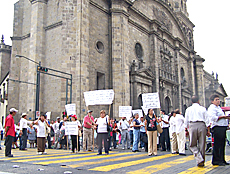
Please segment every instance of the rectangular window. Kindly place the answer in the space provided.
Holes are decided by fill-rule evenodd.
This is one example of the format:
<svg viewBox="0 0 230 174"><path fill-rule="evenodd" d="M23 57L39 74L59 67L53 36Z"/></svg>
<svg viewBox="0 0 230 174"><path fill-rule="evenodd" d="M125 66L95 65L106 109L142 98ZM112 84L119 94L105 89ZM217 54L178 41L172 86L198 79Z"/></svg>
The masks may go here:
<svg viewBox="0 0 230 174"><path fill-rule="evenodd" d="M105 74L100 72L97 72L97 90L101 90L105 89Z"/></svg>

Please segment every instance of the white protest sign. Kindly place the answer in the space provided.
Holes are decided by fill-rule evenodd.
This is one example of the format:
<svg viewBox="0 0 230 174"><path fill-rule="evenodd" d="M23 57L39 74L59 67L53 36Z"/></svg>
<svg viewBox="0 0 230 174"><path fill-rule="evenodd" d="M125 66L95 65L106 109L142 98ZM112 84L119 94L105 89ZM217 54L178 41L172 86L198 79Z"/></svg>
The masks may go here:
<svg viewBox="0 0 230 174"><path fill-rule="evenodd" d="M78 126L77 122L65 122L65 135L78 135Z"/></svg>
<svg viewBox="0 0 230 174"><path fill-rule="evenodd" d="M65 108L67 112L68 117L70 115L76 115L76 104L67 104L66 106L65 104Z"/></svg>
<svg viewBox="0 0 230 174"><path fill-rule="evenodd" d="M149 114L148 113L148 108L146 108L143 106L142 105L142 109L145 115Z"/></svg>
<svg viewBox="0 0 230 174"><path fill-rule="evenodd" d="M114 92L111 88L111 90L100 90L84 92L84 95L86 106L93 105L109 105L113 103L114 97Z"/></svg>
<svg viewBox="0 0 230 174"><path fill-rule="evenodd" d="M137 113L139 116L140 117L138 118L143 117L143 113L141 109L136 109L138 110L132 110L133 116Z"/></svg>
<svg viewBox="0 0 230 174"><path fill-rule="evenodd" d="M50 121L51 113L51 112L47 112L46 115L48 120L49 119Z"/></svg>
<svg viewBox="0 0 230 174"><path fill-rule="evenodd" d="M160 105L159 94L157 93L144 93L146 94L142 94L142 98L143 104L144 107L149 109L150 108L152 109L161 108Z"/></svg>
<svg viewBox="0 0 230 174"><path fill-rule="evenodd" d="M119 106L119 117L123 117L130 118L132 115L132 106Z"/></svg>

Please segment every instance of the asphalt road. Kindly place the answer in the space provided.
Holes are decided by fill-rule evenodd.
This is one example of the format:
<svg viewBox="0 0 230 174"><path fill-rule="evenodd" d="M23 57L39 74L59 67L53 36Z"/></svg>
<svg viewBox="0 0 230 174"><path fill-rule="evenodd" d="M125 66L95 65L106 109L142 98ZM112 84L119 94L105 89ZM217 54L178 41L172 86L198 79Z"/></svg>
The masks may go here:
<svg viewBox="0 0 230 174"><path fill-rule="evenodd" d="M147 153L142 150L142 152L133 153L131 150L122 150L121 148L111 151L110 155L106 155L96 156L97 152L81 152L77 154L73 154L68 150L61 150L47 149L47 155L37 155L36 149L30 149L29 147L27 151L20 151L17 149L13 149L14 158L8 158L4 157L4 149L0 151L0 174L4 173L33 174L40 173L44 174L49 173L53 173L62 174L66 172L73 173L87 174L94 173L119 173L121 174L126 173L130 174L153 173L178 173L182 174L187 173L229 173L230 166L211 166L211 154L206 154L206 162L204 168L197 168L194 158L189 150L186 151L187 156L172 155L170 152L162 152L158 151L158 156L147 156ZM226 147L226 161L230 161L230 147Z"/></svg>

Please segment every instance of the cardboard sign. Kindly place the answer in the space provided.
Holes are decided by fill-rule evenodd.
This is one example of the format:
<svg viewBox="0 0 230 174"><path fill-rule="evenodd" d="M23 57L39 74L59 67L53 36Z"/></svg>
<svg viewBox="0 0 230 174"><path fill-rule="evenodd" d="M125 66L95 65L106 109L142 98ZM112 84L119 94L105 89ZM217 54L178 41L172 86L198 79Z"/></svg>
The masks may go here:
<svg viewBox="0 0 230 174"><path fill-rule="evenodd" d="M112 90L95 90L97 91L92 91L84 92L84 95L86 106L93 105L109 105L113 103L114 97L114 91Z"/></svg>
<svg viewBox="0 0 230 174"><path fill-rule="evenodd" d="M70 115L76 115L76 104L67 104L66 106L65 104L65 108L67 112L68 117Z"/></svg>
<svg viewBox="0 0 230 174"><path fill-rule="evenodd" d="M51 112L47 112L46 115L48 120L50 120L51 116Z"/></svg>
<svg viewBox="0 0 230 174"><path fill-rule="evenodd" d="M142 98L143 104L144 107L149 109L150 108L152 109L161 108L160 105L159 94L157 93L144 93L146 94L142 94Z"/></svg>
<svg viewBox="0 0 230 174"><path fill-rule="evenodd" d="M78 135L78 126L77 122L65 122L65 135Z"/></svg>
<svg viewBox="0 0 230 174"><path fill-rule="evenodd" d="M36 111L36 119L40 117L40 111Z"/></svg>
<svg viewBox="0 0 230 174"><path fill-rule="evenodd" d="M143 113L141 109L137 109L139 110L132 110L133 116L135 116L133 115L137 113L139 115L139 119L141 117L143 117Z"/></svg>
<svg viewBox="0 0 230 174"><path fill-rule="evenodd" d="M119 117L123 117L130 118L132 115L132 106L119 106Z"/></svg>

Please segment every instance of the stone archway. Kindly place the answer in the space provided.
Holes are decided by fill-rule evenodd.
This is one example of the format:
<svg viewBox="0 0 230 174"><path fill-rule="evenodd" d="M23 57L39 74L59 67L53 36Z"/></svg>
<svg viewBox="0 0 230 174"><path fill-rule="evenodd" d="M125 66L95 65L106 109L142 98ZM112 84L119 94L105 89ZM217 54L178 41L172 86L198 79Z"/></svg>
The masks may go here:
<svg viewBox="0 0 230 174"><path fill-rule="evenodd" d="M171 101L169 97L167 96L165 99L165 110L166 114L170 113L171 111L172 106L171 105Z"/></svg>

